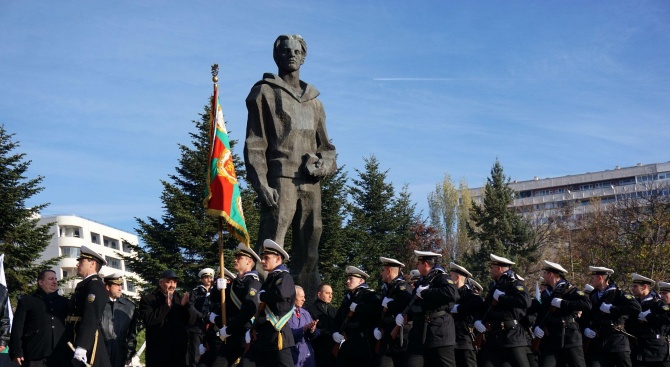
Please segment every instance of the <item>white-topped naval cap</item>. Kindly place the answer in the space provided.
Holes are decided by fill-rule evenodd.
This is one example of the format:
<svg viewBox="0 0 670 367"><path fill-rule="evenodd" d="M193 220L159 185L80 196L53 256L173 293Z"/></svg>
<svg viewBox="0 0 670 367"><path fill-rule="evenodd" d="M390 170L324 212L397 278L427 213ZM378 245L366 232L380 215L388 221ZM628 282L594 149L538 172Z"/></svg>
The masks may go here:
<svg viewBox="0 0 670 367"><path fill-rule="evenodd" d="M642 276L642 275L636 273L632 273L632 282L635 283L642 284L646 284L651 285L655 283L655 281L650 278Z"/></svg>
<svg viewBox="0 0 670 367"><path fill-rule="evenodd" d="M592 275L610 275L614 273L614 270L609 268L603 267L589 266L589 273Z"/></svg>
<svg viewBox="0 0 670 367"><path fill-rule="evenodd" d="M515 263L508 259L503 257L492 254L490 254L490 264L508 267L515 264Z"/></svg>
<svg viewBox="0 0 670 367"><path fill-rule="evenodd" d="M347 266L345 270L347 275L347 276L351 276L358 277L364 279L368 279L369 275L365 272L358 268L354 266Z"/></svg>
<svg viewBox="0 0 670 367"><path fill-rule="evenodd" d="M391 258L384 257L380 257L379 259L382 264L382 266L397 267L405 267L405 265L399 261Z"/></svg>
<svg viewBox="0 0 670 367"><path fill-rule="evenodd" d="M546 270L555 273L563 275L567 274L568 271L559 264L551 261L543 260L544 265L542 270Z"/></svg>
<svg viewBox="0 0 670 367"><path fill-rule="evenodd" d="M269 253L271 254L278 255L282 257L284 261L288 261L289 259L289 254L283 249L284 248L272 240L270 239L266 239L263 243L263 250L262 248L261 254Z"/></svg>
<svg viewBox="0 0 670 367"><path fill-rule="evenodd" d="M450 271L453 271L459 274L469 278L472 277L472 274L465 268L453 262L450 262L449 267L450 265Z"/></svg>

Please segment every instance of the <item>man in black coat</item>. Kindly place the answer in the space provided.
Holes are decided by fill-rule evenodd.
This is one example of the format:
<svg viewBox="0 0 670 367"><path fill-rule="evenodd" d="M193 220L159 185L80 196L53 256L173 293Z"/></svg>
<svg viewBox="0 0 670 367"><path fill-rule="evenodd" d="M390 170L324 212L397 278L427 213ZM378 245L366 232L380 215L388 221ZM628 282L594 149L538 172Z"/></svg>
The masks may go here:
<svg viewBox="0 0 670 367"><path fill-rule="evenodd" d="M86 246L81 246L77 265L77 275L83 278L77 285L70 301L70 309L66 321L66 340L72 343L67 346L74 349L73 364L81 366L90 364L94 367L111 367L110 361L105 348L101 325L102 316L108 295L103 282L98 273L103 265L108 264L103 256Z"/></svg>
<svg viewBox="0 0 670 367"><path fill-rule="evenodd" d="M459 298L451 309L450 312L454 320L456 337L455 356L456 365L464 367L477 367L477 361L476 351L473 345L474 337L473 325L474 319L474 314L479 312L484 299L478 294L476 289L468 280L472 275L467 269L451 261L450 266L450 275L452 280L458 289Z"/></svg>
<svg viewBox="0 0 670 367"><path fill-rule="evenodd" d="M306 307L308 311L311 315L313 320L318 320L317 327L319 331L319 335L311 341L312 346L315 354L316 364L319 367L331 367L335 366L335 359L332 355L332 351L333 341L331 336L334 331L335 316L337 309L331 305L333 294L332 288L329 284L321 283L317 290L317 299L310 305Z"/></svg>
<svg viewBox="0 0 670 367"><path fill-rule="evenodd" d="M345 270L347 275L347 286L348 292L337 312L335 322L336 330L332 335L333 341L339 345L339 349L336 363L337 367L349 367L358 366L367 367L372 366L375 358L374 353L374 341L373 330L378 324L382 309L381 301L375 292L369 288L366 282L369 275L360 269L353 266L347 266Z"/></svg>
<svg viewBox="0 0 670 367"><path fill-rule="evenodd" d="M665 312L663 302L658 294L650 289L655 282L651 279L643 276L639 274L633 273L631 291L641 306L641 312L635 317L630 317L627 321L626 326L626 330L635 336L637 343L633 346L631 356L633 366L664 366L669 366L670 362L667 358L668 352L668 345L665 336L668 330L667 317L670 312ZM656 315L650 315L655 311Z"/></svg>
<svg viewBox="0 0 670 367"><path fill-rule="evenodd" d="M161 274L158 286L154 291L141 297L139 305L139 316L146 328L146 367L183 367L186 363L186 357L187 337L186 333L187 327L195 322L196 312L188 303L189 297L187 292L182 295L176 291L178 277L173 270L165 270Z"/></svg>
<svg viewBox="0 0 670 367"><path fill-rule="evenodd" d="M68 302L66 298L58 294L58 285L56 273L52 270L44 270L38 274L38 289L34 292L21 298L18 303L14 316L9 347L10 358L16 363L23 366L60 366L69 362L69 358L65 359L62 353L65 341L62 337L65 329L65 318L68 312Z"/></svg>
<svg viewBox="0 0 670 367"><path fill-rule="evenodd" d="M130 300L122 296L123 282L122 275L115 273L104 277L105 286L109 296L103 314L102 323L102 327L105 343L112 367L122 367L129 363L136 352L137 338L137 314L135 304Z"/></svg>

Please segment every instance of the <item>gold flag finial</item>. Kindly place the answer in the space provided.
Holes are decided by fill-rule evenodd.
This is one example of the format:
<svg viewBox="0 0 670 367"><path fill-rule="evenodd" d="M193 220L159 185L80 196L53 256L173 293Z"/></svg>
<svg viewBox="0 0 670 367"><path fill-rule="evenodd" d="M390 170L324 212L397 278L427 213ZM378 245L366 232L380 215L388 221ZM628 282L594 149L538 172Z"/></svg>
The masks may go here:
<svg viewBox="0 0 670 367"><path fill-rule="evenodd" d="M219 68L218 64L214 64L211 66L212 80L214 83L218 82L218 76Z"/></svg>

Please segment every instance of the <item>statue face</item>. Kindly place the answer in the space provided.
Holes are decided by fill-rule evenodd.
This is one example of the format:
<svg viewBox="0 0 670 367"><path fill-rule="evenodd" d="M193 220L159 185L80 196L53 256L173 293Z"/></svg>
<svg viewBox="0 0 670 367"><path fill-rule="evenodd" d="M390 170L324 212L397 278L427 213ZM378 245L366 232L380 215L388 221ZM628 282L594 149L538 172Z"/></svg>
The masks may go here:
<svg viewBox="0 0 670 367"><path fill-rule="evenodd" d="M297 71L304 62L305 58L301 45L297 40L289 39L287 40L282 40L277 49L277 53L276 62L279 69L283 71L290 72Z"/></svg>

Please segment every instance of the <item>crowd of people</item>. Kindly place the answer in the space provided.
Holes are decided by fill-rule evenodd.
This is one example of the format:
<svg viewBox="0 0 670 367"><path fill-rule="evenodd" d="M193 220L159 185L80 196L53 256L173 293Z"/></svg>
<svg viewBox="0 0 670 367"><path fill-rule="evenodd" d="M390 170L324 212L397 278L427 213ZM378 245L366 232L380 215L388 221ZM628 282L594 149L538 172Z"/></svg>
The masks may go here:
<svg viewBox="0 0 670 367"><path fill-rule="evenodd" d="M0 347L9 346L10 357L21 366L127 366L136 352L138 322L146 327L146 363L148 367L180 366L196 367L261 366L337 367L344 366L545 366L670 366L670 284L633 273L630 291L618 287L612 280L612 268L589 266L590 282L581 289L565 278L568 273L559 263L543 260L542 288L532 298L522 278L512 270L514 262L491 253L489 267L491 282L486 293L465 267L452 262L446 267L441 264L441 255L430 251L415 251L417 269L404 276L405 264L392 258L380 257L381 288L376 291L368 287L369 274L353 265L346 268L346 295L337 309L331 304L334 284L320 284L316 300L305 305L305 290L295 283L284 264L290 256L279 244L266 239L259 254L241 243L235 252L234 273L224 268L225 278L214 279L214 270L208 267L199 272L201 283L190 294L177 292L178 277L172 269L162 272L157 288L141 297L138 306L121 295L123 280L118 274L102 277L98 274L105 258L83 245L76 269L82 278L69 301L59 294L56 274L49 270L39 273L37 291L20 299L11 332L0 327ZM264 280L255 269L258 263L267 275Z"/></svg>

